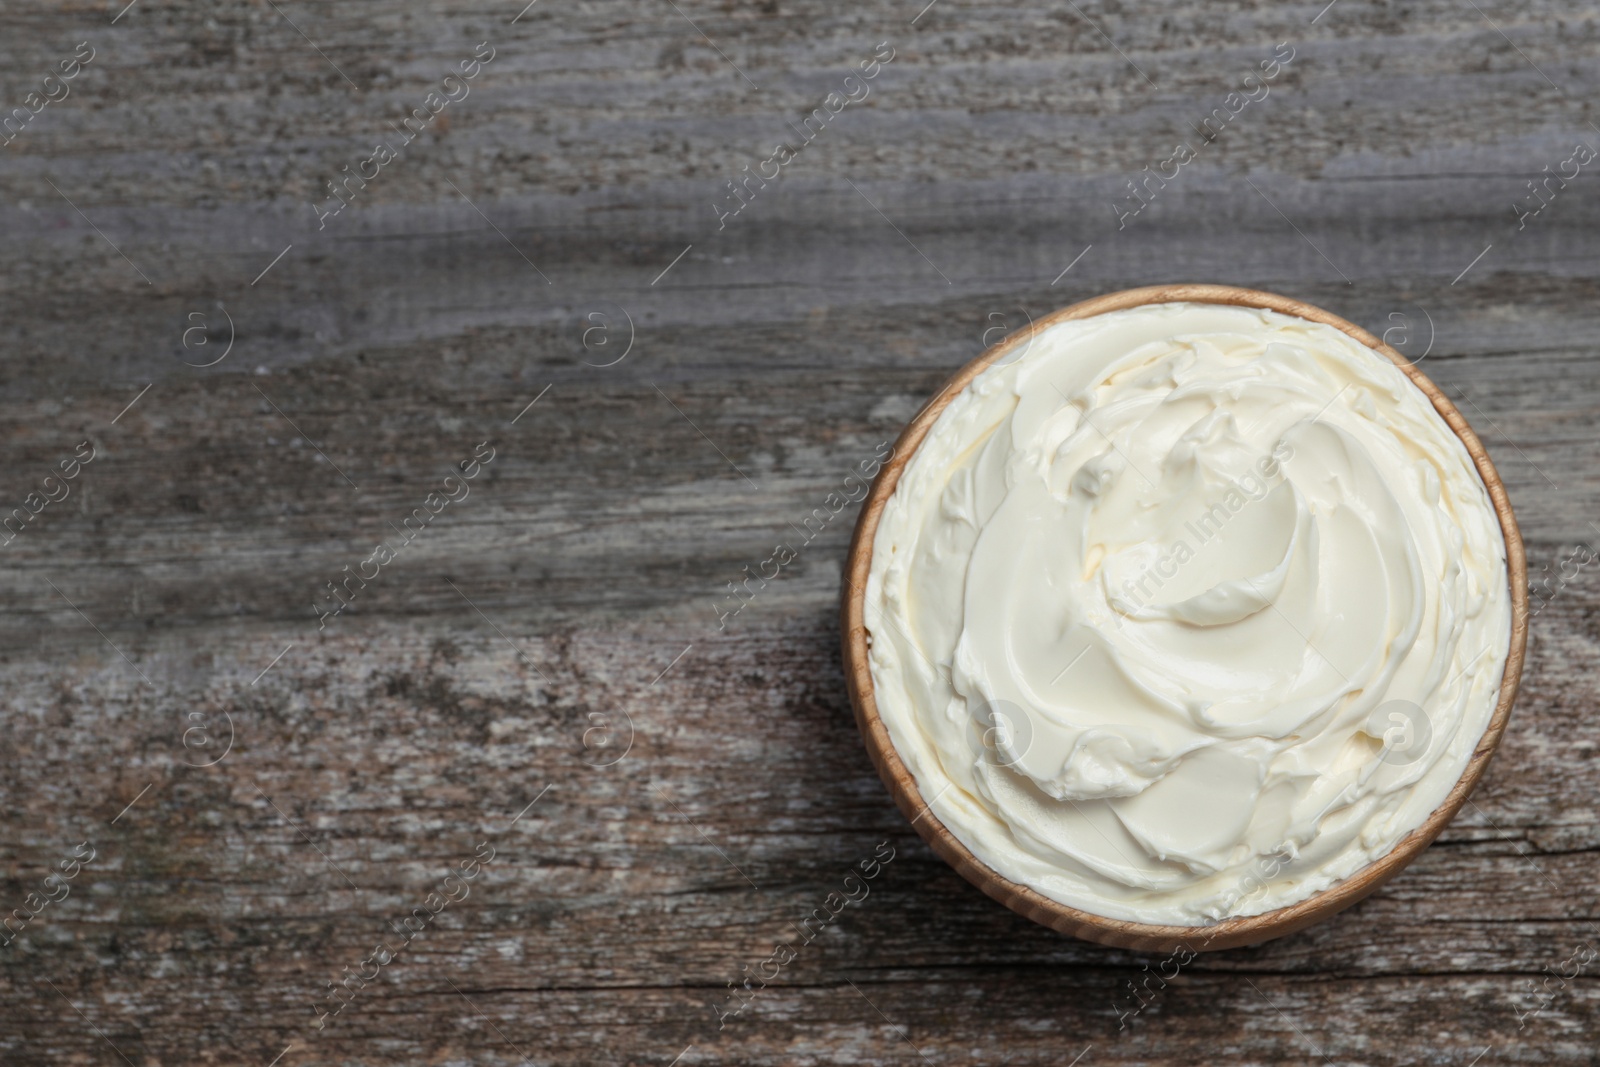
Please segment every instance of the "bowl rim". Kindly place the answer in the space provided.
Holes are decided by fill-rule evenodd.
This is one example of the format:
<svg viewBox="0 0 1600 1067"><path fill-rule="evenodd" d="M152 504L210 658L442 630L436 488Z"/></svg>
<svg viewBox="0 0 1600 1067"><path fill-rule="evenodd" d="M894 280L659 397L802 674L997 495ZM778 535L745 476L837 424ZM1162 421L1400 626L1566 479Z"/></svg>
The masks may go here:
<svg viewBox="0 0 1600 1067"><path fill-rule="evenodd" d="M1518 689L1525 656L1529 618L1525 553L1509 498L1483 443L1448 397L1410 361L1371 333L1319 307L1270 292L1216 284L1170 284L1117 291L1072 304L1015 331L958 370L906 425L863 501L847 556L841 600L841 644L847 690L869 756L902 813L936 854L987 895L1025 917L1057 931L1107 946L1157 952L1220 950L1254 944L1295 933L1362 900L1413 861L1453 819L1482 776L1503 735ZM1460 778L1431 815L1384 854L1342 881L1293 904L1263 913L1197 926L1155 924L1110 918L1063 904L1003 876L975 856L933 814L893 744L876 706L869 660L869 632L864 618L866 590L879 520L906 464L951 400L985 369L1055 324L1135 307L1176 302L1208 303L1265 309L1334 327L1392 361L1426 397L1465 446L1487 490L1503 534L1512 607L1512 630L1496 708Z"/></svg>

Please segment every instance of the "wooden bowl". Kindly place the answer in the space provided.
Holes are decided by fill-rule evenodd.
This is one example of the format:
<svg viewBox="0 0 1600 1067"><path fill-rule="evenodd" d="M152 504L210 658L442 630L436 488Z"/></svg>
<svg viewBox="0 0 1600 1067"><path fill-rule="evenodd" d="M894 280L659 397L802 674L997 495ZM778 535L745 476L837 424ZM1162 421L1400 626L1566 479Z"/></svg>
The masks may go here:
<svg viewBox="0 0 1600 1067"><path fill-rule="evenodd" d="M1450 400L1404 357L1365 330L1319 308L1272 293L1218 285L1169 285L1122 291L1081 302L1047 316L1001 341L957 372L899 435L893 457L882 467L861 510L849 552L841 608L843 659L849 694L869 754L900 809L934 851L983 892L1022 915L1060 932L1109 946L1156 952L1218 950L1253 944L1297 932L1348 907L1375 891L1421 853L1453 818L1483 774L1505 728L1516 695L1525 653L1528 619L1526 563L1520 535L1505 489L1482 443ZM1337 884L1298 903L1257 915L1233 918L1202 926L1160 925L1113 919L1070 907L1001 876L973 855L933 814L894 747L875 702L864 613L865 596L878 522L904 467L947 404L982 371L1054 324L1144 305L1170 302L1196 302L1262 308L1334 327L1393 361L1416 384L1463 442L1488 490L1504 536L1512 607L1512 633L1497 706L1465 770L1442 804L1388 853Z"/></svg>

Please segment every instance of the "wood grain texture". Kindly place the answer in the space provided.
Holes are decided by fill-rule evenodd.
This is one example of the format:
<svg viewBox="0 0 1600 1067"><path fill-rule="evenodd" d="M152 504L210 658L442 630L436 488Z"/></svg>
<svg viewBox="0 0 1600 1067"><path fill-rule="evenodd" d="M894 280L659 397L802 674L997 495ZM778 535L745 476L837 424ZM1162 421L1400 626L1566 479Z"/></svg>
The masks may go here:
<svg viewBox="0 0 1600 1067"><path fill-rule="evenodd" d="M1594 966L1558 979L1596 932L1600 579L1572 553L1596 547L1600 517L1600 202L1587 167L1520 228L1512 205L1596 134L1600 27L1581 3L1091 4L726 5L540 0L537 5L144 0L132 5L10 3L0 13L0 115L84 40L97 56L0 154L0 517L87 439L97 457L1 551L0 915L20 907L80 841L97 855L0 953L0 1060L13 1064L644 1064L1027 1063L1109 1063L1591 1064L1600 1009ZM838 581L853 513L834 517L760 596L718 627L729 593L958 367L1026 319L1103 292L1180 280L1280 291L1345 316L1416 359L1485 438L1524 530L1537 608L1518 707L1484 781L1440 840L1372 898L1299 936L1197 959L1126 1024L1127 985L1161 960L1054 936L984 898L920 843L877 779L851 719L838 653ZM484 40L497 50L481 77L322 231L311 203ZM497 852L474 883L319 1032L313 1005L483 841ZM1282 74L1120 231L1114 205L1284 40L1297 50ZM497 458L324 629L312 608L484 440ZM871 86L720 230L724 183L769 155L883 40L896 49ZM713 1009L883 841L896 851L861 904L850 906L724 1026Z"/></svg>

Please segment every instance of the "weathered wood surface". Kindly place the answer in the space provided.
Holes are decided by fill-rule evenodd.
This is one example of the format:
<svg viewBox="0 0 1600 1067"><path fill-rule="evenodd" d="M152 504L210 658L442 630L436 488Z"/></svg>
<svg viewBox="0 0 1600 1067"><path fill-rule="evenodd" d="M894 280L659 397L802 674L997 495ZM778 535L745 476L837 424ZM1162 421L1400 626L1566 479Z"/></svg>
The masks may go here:
<svg viewBox="0 0 1600 1067"><path fill-rule="evenodd" d="M1596 946L1598 576L1580 569L1537 617L1521 701L1484 786L1440 843L1371 900L1302 936L1194 961L1122 1032L1113 1003L1152 960L1061 939L993 905L929 854L891 806L853 731L838 664L835 602L851 510L834 519L760 596L719 629L727 583L763 559L996 328L1109 289L1176 279L1246 284L1307 299L1405 343L1480 430L1507 480L1537 573L1600 538L1596 425L1600 420L1600 197L1588 166L1519 230L1512 204L1597 132L1600 35L1584 4L1114 5L906 5L570 3L460 5L141 0L133 6L12 3L0 8L0 108L14 108L83 40L96 57L0 154L0 432L6 512L87 439L97 456L0 554L9 611L0 620L0 909L19 908L81 841L96 855L0 954L0 1059L8 1064L588 1064L1030 1063L1119 1063L1596 1063L1598 971L1551 979ZM484 40L496 50L482 74L323 231L310 204ZM896 851L870 889L720 1030L713 1006L883 841ZM1296 57L1144 211L1116 228L1125 181L1163 160L1281 40ZM312 607L484 440L496 459L323 630ZM724 230L713 206L883 41L896 57ZM321 1031L313 1005L483 842L495 859Z"/></svg>

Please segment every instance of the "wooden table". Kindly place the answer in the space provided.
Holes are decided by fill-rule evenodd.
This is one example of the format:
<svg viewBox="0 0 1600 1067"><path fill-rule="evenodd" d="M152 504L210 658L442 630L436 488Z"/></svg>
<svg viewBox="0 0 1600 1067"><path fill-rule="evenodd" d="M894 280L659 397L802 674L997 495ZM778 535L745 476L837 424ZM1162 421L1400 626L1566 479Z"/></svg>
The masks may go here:
<svg viewBox="0 0 1600 1067"><path fill-rule="evenodd" d="M666 0L478 4L23 0L0 15L0 106L28 115L1 156L4 509L24 508L4 549L2 903L31 916L0 954L0 1060L9 1065L658 1064L1599 1063L1595 710L1600 631L1596 488L1600 270L1595 166L1568 162L1594 148L1600 33L1583 3L1050 4L711 4ZM1098 292L1177 279L1251 285L1307 299L1385 334L1448 390L1483 435L1509 486L1543 593L1520 703L1486 781L1445 837L1387 889L1331 922L1275 944L1199 958L1119 1031L1117 1003L1155 960L1062 939L999 908L933 857L893 808L864 755L843 691L835 609L852 508L821 526L791 565L734 616L728 590L804 522L954 368L1027 319ZM878 880L734 1016L729 988L879 847L893 853ZM45 476L79 449L93 458L68 481ZM1244 75L1293 50L1269 80Z"/></svg>

